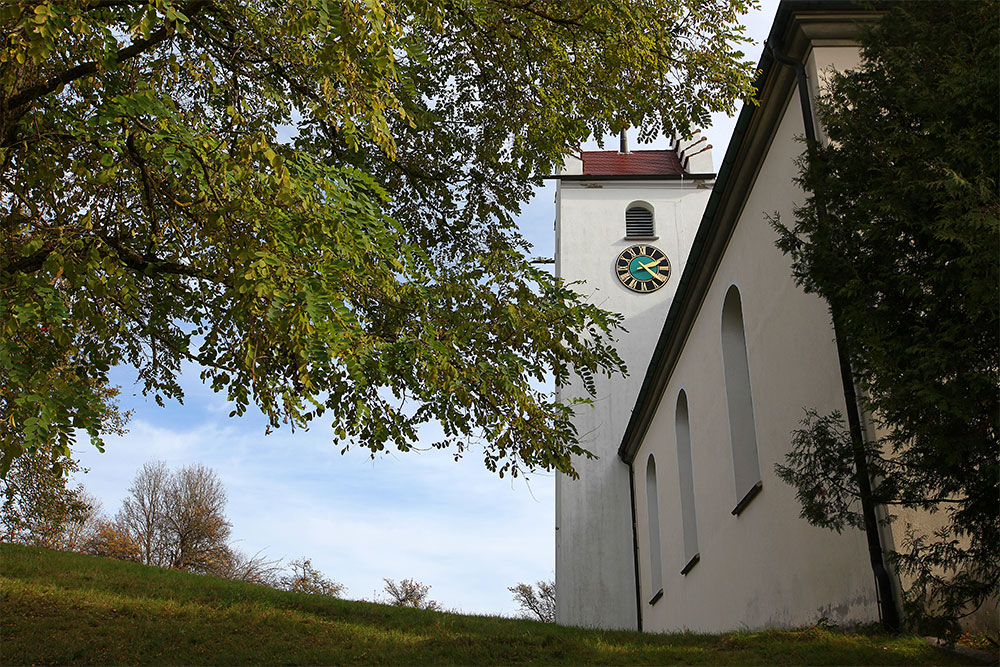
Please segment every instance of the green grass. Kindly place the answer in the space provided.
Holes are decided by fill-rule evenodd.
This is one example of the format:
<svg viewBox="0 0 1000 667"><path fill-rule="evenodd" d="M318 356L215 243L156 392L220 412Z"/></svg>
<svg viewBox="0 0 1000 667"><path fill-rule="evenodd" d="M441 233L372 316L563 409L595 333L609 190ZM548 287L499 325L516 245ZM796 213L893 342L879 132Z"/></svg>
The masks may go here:
<svg viewBox="0 0 1000 667"><path fill-rule="evenodd" d="M678 634L662 635L575 629L515 619L438 613L289 593L237 582L75 554L3 544L0 548L0 659L3 665L32 664L485 664L973 664L966 658L936 649L915 637L892 637L876 634L846 634L822 628L787 631L738 632L719 635Z"/></svg>

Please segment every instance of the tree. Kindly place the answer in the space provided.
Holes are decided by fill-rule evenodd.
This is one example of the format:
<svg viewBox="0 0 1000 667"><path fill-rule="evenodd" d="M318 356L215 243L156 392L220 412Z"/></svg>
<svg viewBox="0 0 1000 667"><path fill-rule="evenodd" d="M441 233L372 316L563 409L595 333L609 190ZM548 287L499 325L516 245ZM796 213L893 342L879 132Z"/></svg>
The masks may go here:
<svg viewBox="0 0 1000 667"><path fill-rule="evenodd" d="M998 100L1000 96L996 66L1000 53L996 1L960 3L900 3L877 25L862 33L862 62L856 70L834 74L817 110L831 142L807 147L799 182L810 195L790 229L778 223L779 247L792 255L795 277L806 290L823 296L843 337L863 405L875 423L878 437L862 443L862 463L868 463L872 500L890 507L941 513L942 528L933 534L911 533L891 559L912 582L904 596L911 619L951 624L1000 592L1000 542L998 440L998 233L1000 225ZM794 437L793 448L779 474L796 487L808 521L837 530L864 523L857 505L862 493L853 461L855 444L839 413L823 416L812 411Z"/></svg>
<svg viewBox="0 0 1000 667"><path fill-rule="evenodd" d="M200 464L194 464L179 469L170 479L164 498L164 518L165 548L168 565L173 568L202 573L214 573L226 566L229 554L228 540L232 526L225 517L226 494L221 481L213 470Z"/></svg>
<svg viewBox="0 0 1000 667"><path fill-rule="evenodd" d="M514 600L518 603L523 615L528 618L536 618L543 622L555 622L556 602L554 581L540 581L534 586L520 582L516 586L507 588L513 595Z"/></svg>
<svg viewBox="0 0 1000 667"><path fill-rule="evenodd" d="M142 546L122 525L115 521L101 520L84 545L84 552L91 555L128 561L142 562Z"/></svg>
<svg viewBox="0 0 1000 667"><path fill-rule="evenodd" d="M584 454L570 420L572 406L560 403L540 382L623 370L609 338L619 321L528 261L513 219L536 185L579 141L633 125L643 135L685 133L751 92L752 67L733 46L745 41L736 20L751 0L557 1L471 0L457 4L428 0L238 2L234 0L16 0L0 5L5 40L0 50L0 367L4 424L28 424L15 442L2 440L8 458L53 441L65 446L79 428L100 446L106 411L100 392L111 366L130 365L156 400L184 398L177 378L181 363L192 362L212 389L226 393L239 416L255 404L275 427L302 427L325 416L338 440L376 450L413 447L420 424L438 421L446 435L434 445L461 451L484 442L485 464L501 474L535 467L571 470L571 454Z"/></svg>
<svg viewBox="0 0 1000 667"><path fill-rule="evenodd" d="M68 488L68 475L80 469L77 461L50 448L45 448L16 458L6 477L0 479L2 502L0 506L0 541L52 548L65 548L67 532L75 524L82 523L91 512L82 488Z"/></svg>
<svg viewBox="0 0 1000 667"><path fill-rule="evenodd" d="M198 463L171 472L162 461L150 461L138 471L114 523L138 546L141 562L150 565L180 569L202 573L225 574L240 568L241 559L228 545L231 526L224 513L227 499L223 484L213 470ZM241 563L253 570L266 569L266 563L251 560Z"/></svg>
<svg viewBox="0 0 1000 667"><path fill-rule="evenodd" d="M137 473L117 515L116 522L140 545L141 561L147 565L163 566L167 564L167 550L166 497L170 482L171 474L163 461L151 461L144 464Z"/></svg>
<svg viewBox="0 0 1000 667"><path fill-rule="evenodd" d="M282 588L289 591L328 596L336 598L341 598L346 586L340 583L328 578L321 572L312 566L311 559L302 558L289 563L290 573L281 578L280 583Z"/></svg>
<svg viewBox="0 0 1000 667"><path fill-rule="evenodd" d="M442 611L443 609L440 603L428 598L430 587L412 579L403 579L397 584L393 579L383 578L385 585L383 589L389 596L391 605L402 606L434 611Z"/></svg>

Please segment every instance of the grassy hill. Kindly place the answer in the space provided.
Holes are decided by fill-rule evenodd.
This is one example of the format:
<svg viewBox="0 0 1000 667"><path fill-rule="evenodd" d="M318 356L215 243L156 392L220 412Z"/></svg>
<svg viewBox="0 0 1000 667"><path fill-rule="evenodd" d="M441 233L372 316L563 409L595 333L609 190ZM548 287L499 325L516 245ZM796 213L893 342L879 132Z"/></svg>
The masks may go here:
<svg viewBox="0 0 1000 667"><path fill-rule="evenodd" d="M862 634L844 634L820 628L791 631L741 632L718 635L679 634L662 635L584 630L513 619L438 613L289 593L222 579L73 554L4 544L0 548L0 658L3 664L324 664L339 663L384 664L907 664L970 664L968 659L935 649L917 638Z"/></svg>

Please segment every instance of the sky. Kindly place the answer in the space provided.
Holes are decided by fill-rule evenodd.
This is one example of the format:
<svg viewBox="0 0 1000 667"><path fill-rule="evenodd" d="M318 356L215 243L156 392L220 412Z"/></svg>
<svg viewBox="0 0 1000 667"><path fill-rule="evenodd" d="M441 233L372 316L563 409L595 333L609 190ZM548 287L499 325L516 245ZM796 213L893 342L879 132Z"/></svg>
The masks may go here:
<svg viewBox="0 0 1000 667"><path fill-rule="evenodd" d="M135 388L135 372L128 368L114 369L111 382L122 387L121 407L134 411L125 436L107 438L104 454L83 441L75 450L86 473L75 478L114 515L139 469L146 461L161 460L173 469L199 462L215 470L226 489L234 545L243 552L290 560L307 557L319 571L347 586L345 596L351 599L383 599L383 578L412 578L431 586L430 595L447 609L466 613L516 615L518 610L507 587L554 578L554 474L534 473L527 478L501 479L484 468L481 454L472 451L456 462L449 451L386 453L372 459L368 450L354 448L342 454L322 425L292 433L285 427L265 436L265 419L257 413L229 419L230 404L199 381L197 368L189 367L183 371L184 404L170 403L161 408ZM522 232L533 245L532 256L553 256L554 185L550 180L523 209L518 221ZM755 42L744 50L751 59L758 58L777 6L777 0L766 0L743 20ZM713 147L714 166L719 167L736 120L717 113L704 133ZM422 440L433 443L437 435L430 427L421 432ZM612 139L605 147L615 150L618 141ZM632 150L644 148L632 138Z"/></svg>

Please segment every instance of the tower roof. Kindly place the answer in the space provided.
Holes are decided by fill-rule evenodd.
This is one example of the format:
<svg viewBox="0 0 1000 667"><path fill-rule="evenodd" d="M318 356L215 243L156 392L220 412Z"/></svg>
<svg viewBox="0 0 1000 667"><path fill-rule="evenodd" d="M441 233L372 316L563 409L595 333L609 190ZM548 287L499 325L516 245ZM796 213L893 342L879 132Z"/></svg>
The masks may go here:
<svg viewBox="0 0 1000 667"><path fill-rule="evenodd" d="M614 151L581 151L584 176L678 176L684 173L677 152L671 149L662 150L642 150L625 153Z"/></svg>
<svg viewBox="0 0 1000 667"><path fill-rule="evenodd" d="M640 150L628 152L614 151L577 151L566 154L565 163L552 178L564 180L659 180L710 179L714 178L711 146L698 130L690 138L675 141L673 148L650 150Z"/></svg>

